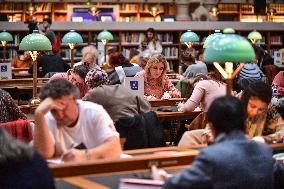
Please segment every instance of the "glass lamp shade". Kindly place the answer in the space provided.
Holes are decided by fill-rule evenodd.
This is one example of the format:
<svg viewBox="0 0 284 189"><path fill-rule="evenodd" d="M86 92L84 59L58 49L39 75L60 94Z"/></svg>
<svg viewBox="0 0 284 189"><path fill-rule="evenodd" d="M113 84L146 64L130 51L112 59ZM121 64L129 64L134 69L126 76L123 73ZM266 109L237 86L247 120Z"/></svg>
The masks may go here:
<svg viewBox="0 0 284 189"><path fill-rule="evenodd" d="M34 32L33 33L28 35L23 38L19 46L19 50L30 51L51 51L52 49L51 43L48 38L44 35L38 33L38 30L34 30Z"/></svg>
<svg viewBox="0 0 284 189"><path fill-rule="evenodd" d="M198 35L190 30L188 30L188 31L182 34L180 38L180 42L182 43L191 42L195 42L199 41L199 39Z"/></svg>
<svg viewBox="0 0 284 189"><path fill-rule="evenodd" d="M225 28L224 30L223 28L223 33L226 34L234 34L235 32L236 31L232 28Z"/></svg>
<svg viewBox="0 0 284 189"><path fill-rule="evenodd" d="M62 43L72 43L74 44L83 43L83 40L81 35L74 30L69 30L71 31L67 33L63 36L62 41Z"/></svg>
<svg viewBox="0 0 284 189"><path fill-rule="evenodd" d="M204 42L203 47L203 48L207 48L210 44L211 40L212 41L217 37L223 34L219 32L221 31L220 30L216 31L214 31L216 32L208 36Z"/></svg>
<svg viewBox="0 0 284 189"><path fill-rule="evenodd" d="M5 42L13 41L13 37L12 36L9 32L4 31L0 33L0 41L7 41Z"/></svg>
<svg viewBox="0 0 284 189"><path fill-rule="evenodd" d="M251 32L248 34L248 39L253 40L261 40L262 39L262 35L257 31L255 30Z"/></svg>
<svg viewBox="0 0 284 189"><path fill-rule="evenodd" d="M210 45L205 49L204 56L204 60L207 62L251 62L255 61L255 53L253 48L246 38L243 37L235 34L224 34L217 37L213 40L212 40Z"/></svg>
<svg viewBox="0 0 284 189"><path fill-rule="evenodd" d="M101 32L100 32L97 37L98 40L113 40L113 36L109 31L105 30Z"/></svg>

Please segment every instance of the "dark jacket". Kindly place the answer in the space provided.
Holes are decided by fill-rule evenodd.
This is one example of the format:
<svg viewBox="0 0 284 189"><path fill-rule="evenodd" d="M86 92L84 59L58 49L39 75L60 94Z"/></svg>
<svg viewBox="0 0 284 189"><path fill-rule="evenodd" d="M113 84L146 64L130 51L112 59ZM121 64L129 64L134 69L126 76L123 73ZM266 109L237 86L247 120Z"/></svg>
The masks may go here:
<svg viewBox="0 0 284 189"><path fill-rule="evenodd" d="M126 142L124 146L124 150L133 149L145 148L158 147L165 146L165 138L163 128L155 112L151 111L149 112L138 115L133 116L135 117L123 117L118 120L115 124L116 129L120 133L120 137L126 138Z"/></svg>
<svg viewBox="0 0 284 189"><path fill-rule="evenodd" d="M52 53L48 53L50 54L45 54L40 57L37 61L38 78L39 77L43 77L49 73L52 72L67 72L68 69L70 69L70 66L64 62L64 60L60 57ZM29 70L29 73L33 73L33 66L31 66Z"/></svg>
<svg viewBox="0 0 284 189"><path fill-rule="evenodd" d="M0 188L3 189L54 189L55 187L53 178L51 172L48 167L46 162L36 151L32 160L33 161L27 161L19 163L14 163L10 165L6 165L5 167L0 169Z"/></svg>
<svg viewBox="0 0 284 189"><path fill-rule="evenodd" d="M194 189L261 189L272 189L274 185L274 179L276 171L274 166L275 162L272 157L271 149L264 144L260 144L250 140L246 139L245 135L240 131L235 131L226 136L220 136L216 138L216 143L202 150L195 161L193 162L192 167L183 171L180 175L171 178L166 182L165 187L167 189L176 189L174 188L183 189L187 188ZM277 182L281 176L278 175L275 181Z"/></svg>

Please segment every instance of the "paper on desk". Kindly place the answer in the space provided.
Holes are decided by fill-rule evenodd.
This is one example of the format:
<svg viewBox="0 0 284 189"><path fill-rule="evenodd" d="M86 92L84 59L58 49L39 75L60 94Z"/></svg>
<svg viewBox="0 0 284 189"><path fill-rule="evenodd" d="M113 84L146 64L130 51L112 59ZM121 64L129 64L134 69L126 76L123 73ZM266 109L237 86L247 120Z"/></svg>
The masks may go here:
<svg viewBox="0 0 284 189"><path fill-rule="evenodd" d="M164 181L159 180L141 179L125 178L121 178L123 179L120 179L119 189L161 189L164 184Z"/></svg>
<svg viewBox="0 0 284 189"><path fill-rule="evenodd" d="M120 158L131 158L132 156L133 155L126 154L122 154L121 153Z"/></svg>
<svg viewBox="0 0 284 189"><path fill-rule="evenodd" d="M61 164L65 162L60 159L48 159L50 160L45 160L49 163L56 164Z"/></svg>

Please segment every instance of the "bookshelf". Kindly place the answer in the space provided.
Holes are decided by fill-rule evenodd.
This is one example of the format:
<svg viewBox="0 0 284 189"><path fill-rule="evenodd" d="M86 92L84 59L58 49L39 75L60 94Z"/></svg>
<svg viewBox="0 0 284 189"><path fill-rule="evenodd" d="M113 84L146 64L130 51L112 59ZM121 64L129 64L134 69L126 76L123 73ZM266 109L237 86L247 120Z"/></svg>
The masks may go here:
<svg viewBox="0 0 284 189"><path fill-rule="evenodd" d="M235 29L237 33L245 37L254 29L258 31L262 34L263 38L261 45L266 50L271 53L284 47L283 43L284 25L280 23L264 22L266 23L246 22L228 22L226 21L222 22L210 22L210 24L206 24L203 22L172 22L169 28L169 23L163 22L104 22L106 23L100 22L54 22L51 28L55 33L61 37L72 29L74 29L82 35L84 43L81 45L76 46L76 51L75 56L77 56L76 61L79 61L81 56L80 53L81 48L89 44L92 44L98 47L97 34L104 29L106 29L112 33L115 39L108 44L108 46L116 46L124 55L128 56L131 48L138 48L139 44L144 38L144 34L147 28L152 27L157 31L158 37L162 43L163 48L163 52L167 59L170 63L173 70L177 71L180 60L179 58L181 50L186 49L186 46L180 43L179 39L182 33L190 29L200 36L200 42L194 44L193 46L197 51L201 49L204 41L209 34L213 33L216 28L221 30L227 27L231 27ZM0 22L0 30L6 29L8 31L14 36L14 42L8 45L9 52L14 51L22 38L26 35L28 30L27 25L22 22L17 23L7 22ZM62 54L65 59L69 61L69 46L62 46ZM0 50L2 50L2 46L0 46Z"/></svg>

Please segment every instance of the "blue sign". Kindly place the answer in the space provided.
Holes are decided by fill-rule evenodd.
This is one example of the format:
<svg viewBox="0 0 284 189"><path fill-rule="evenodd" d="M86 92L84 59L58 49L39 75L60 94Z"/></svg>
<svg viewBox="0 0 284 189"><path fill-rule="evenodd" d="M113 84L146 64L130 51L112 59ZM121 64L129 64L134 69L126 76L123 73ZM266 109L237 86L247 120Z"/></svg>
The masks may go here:
<svg viewBox="0 0 284 189"><path fill-rule="evenodd" d="M8 68L7 65L1 65L1 72L7 72Z"/></svg>
<svg viewBox="0 0 284 189"><path fill-rule="evenodd" d="M138 90L138 81L130 81L130 86L132 90Z"/></svg>

